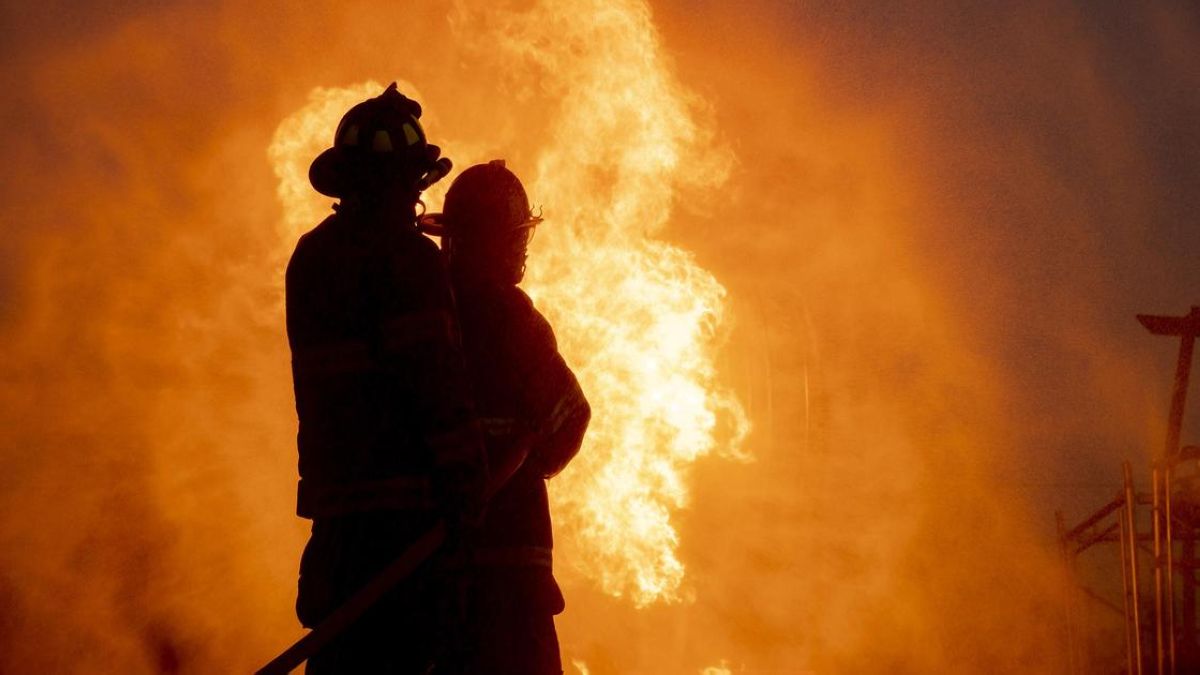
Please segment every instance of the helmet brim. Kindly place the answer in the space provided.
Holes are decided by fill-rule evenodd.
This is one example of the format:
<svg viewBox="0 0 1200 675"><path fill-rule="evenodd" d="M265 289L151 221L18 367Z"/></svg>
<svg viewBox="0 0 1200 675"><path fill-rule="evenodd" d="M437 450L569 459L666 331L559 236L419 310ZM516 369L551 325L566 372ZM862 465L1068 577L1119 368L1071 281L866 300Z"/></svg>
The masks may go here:
<svg viewBox="0 0 1200 675"><path fill-rule="evenodd" d="M491 235L501 235L524 229L536 227L544 222L544 217L531 215L526 219L504 228L484 233L469 231L465 233L459 232L457 236L474 238ZM430 233L439 236L455 236L455 228L452 222L448 221L444 213L432 213L424 215L423 219L426 224L422 227Z"/></svg>
<svg viewBox="0 0 1200 675"><path fill-rule="evenodd" d="M425 214L418 219L418 229L427 234L441 237L450 235L449 229L443 213L437 212ZM527 221L516 225L509 231L514 231L525 228L535 227L543 221L543 217L531 215Z"/></svg>
<svg viewBox="0 0 1200 675"><path fill-rule="evenodd" d="M360 182L361 167L349 155L344 148L332 147L324 151L314 159L309 169L309 180L315 190L324 195L340 199L349 195L354 185Z"/></svg>

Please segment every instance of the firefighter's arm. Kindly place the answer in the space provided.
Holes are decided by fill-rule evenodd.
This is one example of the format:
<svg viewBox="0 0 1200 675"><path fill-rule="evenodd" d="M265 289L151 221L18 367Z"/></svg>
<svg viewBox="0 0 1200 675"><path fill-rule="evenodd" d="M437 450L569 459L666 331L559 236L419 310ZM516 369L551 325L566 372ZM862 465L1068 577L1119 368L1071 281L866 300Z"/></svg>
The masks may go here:
<svg viewBox="0 0 1200 675"><path fill-rule="evenodd" d="M486 452L472 402L449 281L436 246L423 238L402 260L395 261L388 273L391 278L389 297L382 303L387 311L381 322L381 343L399 385L408 388L412 409L396 413L414 421L429 450L435 497L443 511L454 520L474 520L482 511L488 475Z"/></svg>
<svg viewBox="0 0 1200 675"><path fill-rule="evenodd" d="M591 409L575 376L558 351L552 329L540 314L535 314L533 325L534 343L540 343L539 358L529 377L529 389L536 433L533 438L528 461L543 477L549 478L561 472L579 451L591 416Z"/></svg>
<svg viewBox="0 0 1200 675"><path fill-rule="evenodd" d="M566 371L562 379L566 382L550 414L544 421L540 432L530 451L530 461L544 478L550 478L562 471L579 451L591 416L591 409L574 376L564 363L561 367Z"/></svg>

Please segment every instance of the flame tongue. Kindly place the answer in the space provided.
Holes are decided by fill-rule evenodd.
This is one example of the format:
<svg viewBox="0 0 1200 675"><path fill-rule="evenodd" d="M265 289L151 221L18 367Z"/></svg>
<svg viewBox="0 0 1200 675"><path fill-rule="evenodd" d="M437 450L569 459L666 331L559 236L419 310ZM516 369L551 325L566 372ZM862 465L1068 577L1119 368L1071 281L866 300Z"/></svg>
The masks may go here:
<svg viewBox="0 0 1200 675"><path fill-rule="evenodd" d="M736 452L749 425L734 396L718 385L714 365L724 307L724 288L683 249L645 237L666 225L680 189L718 186L727 175L728 155L710 147L710 134L696 121L692 99L672 77L645 7L640 3L582 3L594 11L563 12L541 5L530 12L491 17L504 35L475 35L502 45L494 59L532 58L536 66L528 75L564 97L544 141L515 149L536 158L536 177L525 176L533 203L544 204L547 221L531 250L527 289L555 327L563 354L574 368L593 407L593 422L576 463L551 483L556 520L566 559L613 596L629 596L638 604L678 599L685 570L676 553L678 538L671 513L687 502L685 471L689 464L720 445ZM347 89L314 89L307 106L280 123L270 154L280 180L279 194L286 208L285 246L319 219L324 207L307 189L304 170L345 108L379 90L379 83L368 82ZM464 168L469 151L489 139L441 144ZM437 138L456 137L453 129L434 128ZM405 94L424 100L409 83L400 83ZM718 428L729 429L728 438L718 438Z"/></svg>

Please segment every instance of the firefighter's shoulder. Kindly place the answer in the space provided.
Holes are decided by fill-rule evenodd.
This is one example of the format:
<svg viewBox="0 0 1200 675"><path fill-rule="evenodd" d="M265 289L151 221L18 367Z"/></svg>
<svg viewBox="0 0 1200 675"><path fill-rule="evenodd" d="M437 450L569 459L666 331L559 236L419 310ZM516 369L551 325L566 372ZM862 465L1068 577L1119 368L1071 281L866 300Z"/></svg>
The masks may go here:
<svg viewBox="0 0 1200 675"><path fill-rule="evenodd" d="M299 236L287 266L286 277L289 281L314 275L320 275L320 269L327 266L326 260L334 255L334 249L339 248L333 240L337 237L335 224L336 216L332 214L315 227Z"/></svg>
<svg viewBox="0 0 1200 675"><path fill-rule="evenodd" d="M373 244L374 249L370 255L382 257L382 272L395 283L410 285L415 289L437 289L448 288L448 279L442 254L434 242L413 228L395 228L383 234Z"/></svg>
<svg viewBox="0 0 1200 675"><path fill-rule="evenodd" d="M307 254L311 252L315 249L321 248L324 239L327 239L330 235L336 215L330 215L310 230L301 234L298 238L293 254L293 258Z"/></svg>
<svg viewBox="0 0 1200 675"><path fill-rule="evenodd" d="M514 314L519 317L519 324L522 328L523 336L529 343L548 350L557 351L557 341L550 323L535 306L532 300L524 291L517 287L513 287L512 292L508 294L508 302Z"/></svg>

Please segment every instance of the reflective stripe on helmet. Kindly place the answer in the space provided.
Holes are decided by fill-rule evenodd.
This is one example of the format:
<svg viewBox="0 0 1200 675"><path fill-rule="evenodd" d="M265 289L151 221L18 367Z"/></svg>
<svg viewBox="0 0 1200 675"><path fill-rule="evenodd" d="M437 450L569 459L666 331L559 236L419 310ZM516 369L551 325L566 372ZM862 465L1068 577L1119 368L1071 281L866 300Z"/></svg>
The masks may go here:
<svg viewBox="0 0 1200 675"><path fill-rule="evenodd" d="M343 132L339 134L338 139L339 144L347 146L357 146L359 143L359 126L356 124L349 124Z"/></svg>
<svg viewBox="0 0 1200 675"><path fill-rule="evenodd" d="M407 144L410 146L414 145L420 142L421 136L414 127L413 124L405 123L402 127Z"/></svg>
<svg viewBox="0 0 1200 675"><path fill-rule="evenodd" d="M391 152L394 150L390 135L386 130L377 130L373 137L371 150L374 152Z"/></svg>

